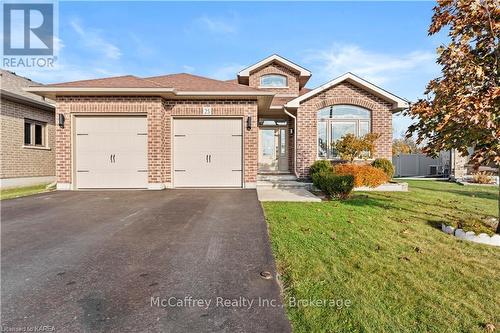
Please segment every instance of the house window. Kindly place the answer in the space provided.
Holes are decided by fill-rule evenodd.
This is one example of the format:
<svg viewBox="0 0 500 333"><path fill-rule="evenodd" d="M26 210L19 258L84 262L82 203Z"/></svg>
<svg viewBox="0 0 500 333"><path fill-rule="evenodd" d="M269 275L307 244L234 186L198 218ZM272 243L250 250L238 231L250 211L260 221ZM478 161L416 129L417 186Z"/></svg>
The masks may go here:
<svg viewBox="0 0 500 333"><path fill-rule="evenodd" d="M277 119L271 119L263 118L259 118L259 126L287 126L288 123L287 120Z"/></svg>
<svg viewBox="0 0 500 333"><path fill-rule="evenodd" d="M287 87L287 77L282 75L272 74L268 75L261 76L260 81L260 87L274 88Z"/></svg>
<svg viewBox="0 0 500 333"><path fill-rule="evenodd" d="M353 134L360 137L370 133L371 129L371 111L360 107L349 105L334 105L322 109L318 111L318 157L331 159L339 157L331 145L347 134Z"/></svg>
<svg viewBox="0 0 500 333"><path fill-rule="evenodd" d="M24 126L24 145L29 146L45 146L46 142L46 123L41 122L29 119L25 119Z"/></svg>

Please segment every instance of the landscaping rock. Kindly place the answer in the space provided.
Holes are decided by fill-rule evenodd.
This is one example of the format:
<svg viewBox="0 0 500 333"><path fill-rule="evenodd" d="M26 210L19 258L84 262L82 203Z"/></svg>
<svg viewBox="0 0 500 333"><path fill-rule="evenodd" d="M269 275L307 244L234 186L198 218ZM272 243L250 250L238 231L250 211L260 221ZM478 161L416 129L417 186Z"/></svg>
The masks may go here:
<svg viewBox="0 0 500 333"><path fill-rule="evenodd" d="M448 234L453 234L455 230L455 228L450 226L446 226L444 232L446 232Z"/></svg>
<svg viewBox="0 0 500 333"><path fill-rule="evenodd" d="M490 243L491 245L500 246L500 235L495 235L490 238Z"/></svg>
<svg viewBox="0 0 500 333"><path fill-rule="evenodd" d="M474 232L470 231L469 231L465 233L465 239L468 240L474 241L475 237L476 239L476 234Z"/></svg>
<svg viewBox="0 0 500 333"><path fill-rule="evenodd" d="M490 236L488 234L484 233L480 233L478 236L478 238L487 242L490 240Z"/></svg>
<svg viewBox="0 0 500 333"><path fill-rule="evenodd" d="M446 233L451 234L458 238L478 243L496 246L500 246L500 235L496 234L490 237L488 234L484 233L477 235L472 231L464 232L464 230L460 228L454 229L453 227L442 224L441 227L442 231Z"/></svg>
<svg viewBox="0 0 500 333"><path fill-rule="evenodd" d="M456 229L454 234L455 236L456 237L461 239L465 239L465 232L461 229Z"/></svg>

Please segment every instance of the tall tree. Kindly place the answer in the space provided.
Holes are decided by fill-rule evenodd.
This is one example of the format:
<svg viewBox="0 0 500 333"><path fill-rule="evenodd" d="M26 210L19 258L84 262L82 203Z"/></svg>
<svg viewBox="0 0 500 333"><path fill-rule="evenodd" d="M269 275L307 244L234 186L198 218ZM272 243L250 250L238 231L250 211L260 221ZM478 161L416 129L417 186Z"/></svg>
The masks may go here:
<svg viewBox="0 0 500 333"><path fill-rule="evenodd" d="M393 155L404 154L411 154L420 153L423 151L422 150L411 137L409 138L405 138L393 139L392 148L392 153Z"/></svg>
<svg viewBox="0 0 500 333"><path fill-rule="evenodd" d="M438 62L442 67L442 75L430 81L426 90L427 98L417 101L406 113L417 121L409 127L408 136L416 134L418 144L426 142L425 152L431 155L435 155L442 150L456 149L465 156L468 147L475 147L470 161L476 165L493 162L500 165L500 48L499 44L500 34L500 2L496 0L439 0L435 7L431 25L428 32L432 35L447 29L450 40L449 45L438 47Z"/></svg>

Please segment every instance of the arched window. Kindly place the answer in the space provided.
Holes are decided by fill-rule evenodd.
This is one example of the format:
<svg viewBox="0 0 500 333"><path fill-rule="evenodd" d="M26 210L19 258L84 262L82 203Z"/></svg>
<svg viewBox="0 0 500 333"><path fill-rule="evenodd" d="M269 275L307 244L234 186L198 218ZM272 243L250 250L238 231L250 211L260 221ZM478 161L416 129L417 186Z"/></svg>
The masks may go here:
<svg viewBox="0 0 500 333"><path fill-rule="evenodd" d="M350 105L332 105L324 108L318 111L317 117L318 123L318 157L323 158L336 158L337 154L331 145L345 135L350 133L360 137L365 135L371 132L371 114L370 110L361 107Z"/></svg>
<svg viewBox="0 0 500 333"><path fill-rule="evenodd" d="M287 77L282 75L274 74L270 74L268 75L264 75L260 77L260 87L274 88L287 87Z"/></svg>

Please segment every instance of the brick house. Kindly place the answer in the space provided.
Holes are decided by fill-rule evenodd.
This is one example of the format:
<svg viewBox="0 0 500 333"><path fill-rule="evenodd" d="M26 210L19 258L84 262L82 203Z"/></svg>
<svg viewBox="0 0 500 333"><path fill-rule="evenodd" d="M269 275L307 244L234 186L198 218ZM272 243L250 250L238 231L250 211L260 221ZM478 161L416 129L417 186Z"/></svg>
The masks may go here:
<svg viewBox="0 0 500 333"><path fill-rule="evenodd" d="M145 188L154 189L190 187L228 187L255 188L258 174L272 173L291 174L301 178L307 177L309 166L317 159L337 159L331 143L347 133L362 135L373 131L382 134L376 143L376 157L391 158L392 126L392 113L408 107L408 102L350 73L345 74L315 89L304 87L311 76L308 70L278 55L273 55L237 73L235 80L221 81L188 74L176 74L142 78L126 76L54 84L42 87L31 87L28 91L56 100L56 110L58 122L56 133L56 174L59 189L100 188Z"/></svg>
<svg viewBox="0 0 500 333"><path fill-rule="evenodd" d="M0 179L2 188L31 185L53 182L55 178L55 106L40 96L24 91L23 88L35 85L35 82L5 70L1 70L1 100L0 104L1 140L1 162Z"/></svg>

